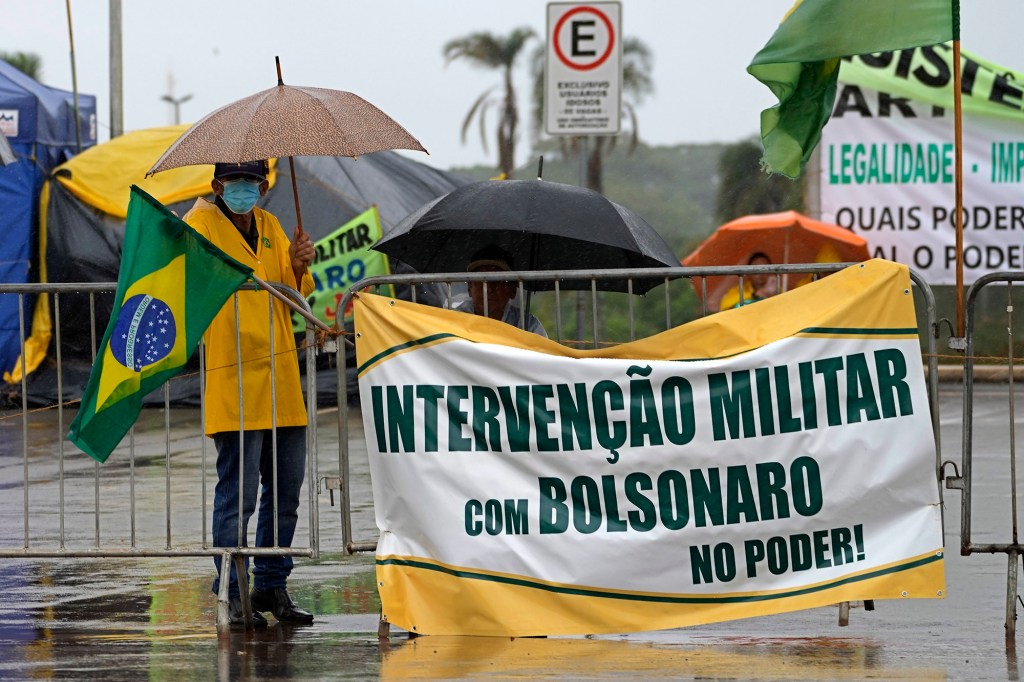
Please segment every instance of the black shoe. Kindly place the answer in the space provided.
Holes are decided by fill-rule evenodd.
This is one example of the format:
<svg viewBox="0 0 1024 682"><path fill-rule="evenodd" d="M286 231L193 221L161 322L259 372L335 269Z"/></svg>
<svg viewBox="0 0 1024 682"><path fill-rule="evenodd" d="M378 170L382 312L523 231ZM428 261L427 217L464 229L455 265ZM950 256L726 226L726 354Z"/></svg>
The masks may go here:
<svg viewBox="0 0 1024 682"><path fill-rule="evenodd" d="M229 623L232 628L239 628L245 626L244 614L241 602L240 597L234 597L229 599ZM253 628L266 628L268 625L268 620L255 608L251 608L251 620Z"/></svg>
<svg viewBox="0 0 1024 682"><path fill-rule="evenodd" d="M254 611L271 612L279 622L297 624L311 624L314 619L313 615L295 605L288 593L286 588L281 587L268 590L253 589L250 596L251 605Z"/></svg>

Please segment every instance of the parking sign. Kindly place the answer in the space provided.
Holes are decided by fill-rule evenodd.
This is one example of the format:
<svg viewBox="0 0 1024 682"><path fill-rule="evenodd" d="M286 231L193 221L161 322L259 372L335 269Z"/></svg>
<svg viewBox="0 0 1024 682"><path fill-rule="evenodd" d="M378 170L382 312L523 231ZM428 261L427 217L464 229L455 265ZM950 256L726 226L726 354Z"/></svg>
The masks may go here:
<svg viewBox="0 0 1024 682"><path fill-rule="evenodd" d="M549 3L547 9L544 115L546 133L553 135L602 135L617 134L620 129L621 95L621 5L617 2L598 2L594 3Z"/></svg>

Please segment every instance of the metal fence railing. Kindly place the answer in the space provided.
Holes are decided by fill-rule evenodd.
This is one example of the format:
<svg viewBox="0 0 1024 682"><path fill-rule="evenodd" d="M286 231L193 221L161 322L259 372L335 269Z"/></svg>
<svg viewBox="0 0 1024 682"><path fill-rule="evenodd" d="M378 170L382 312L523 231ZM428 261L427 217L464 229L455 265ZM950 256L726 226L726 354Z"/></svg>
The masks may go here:
<svg viewBox="0 0 1024 682"><path fill-rule="evenodd" d="M104 464L97 463L65 440L67 431L76 411L107 320L116 284L0 284L0 297L17 297L20 348L25 349L28 335L25 312L29 302L45 296L52 320L52 341L44 363L31 372L23 351L15 390L8 390L0 424L0 558L220 557L224 566L233 559L240 567L245 556L317 556L319 549L319 515L316 497L318 464L315 353L306 353L307 432L306 492L304 541L298 534L291 548L277 545L277 494L273 492L275 547L213 546L210 537L210 515L216 479L216 454L210 440L204 437L203 400L204 352L198 352L194 362L145 401L152 409L144 409L133 428ZM282 285L274 285L293 307L310 310L299 293ZM280 299L268 296L268 325ZM307 327L305 346L313 348L314 331ZM276 383L273 379L265 389L276 396Z"/></svg>
<svg viewBox="0 0 1024 682"><path fill-rule="evenodd" d="M961 514L960 547L962 555L1006 553L1007 557L1007 584L1004 627L1008 638L1015 636L1019 568L1024 549L1019 537L1015 418L1016 413L1015 344L1019 335L1015 327L1015 300L1024 295L1024 272L1001 272L982 276L969 288L965 309L965 354L963 368L963 397L961 471L946 478L946 488L961 490ZM988 368L995 362L1002 366L1006 393L1005 431L979 434L975 428L974 398L979 388L976 382L977 367L983 361ZM1004 314L1005 346L997 353L982 358L977 354L980 310L983 298L990 295L1004 297L1005 304L1000 306ZM1008 505L1003 509L979 508L978 499L991 500L995 498L987 489L997 484L1009 493ZM987 537L1004 531L1009 538L987 542L977 541L974 525L975 512L983 512L984 530L977 534ZM986 437L986 454L994 452L994 457L982 463L976 460L976 443L982 435ZM975 496L975 482L985 486ZM985 390L1003 390L999 387Z"/></svg>
<svg viewBox="0 0 1024 682"><path fill-rule="evenodd" d="M65 440L108 316L115 284L0 284L0 296L17 298L20 346L24 348L29 334L28 309L34 298L46 297L52 321L52 337L45 363L7 388L0 423L0 558L217 557L226 562L260 554L316 557L326 548L350 553L373 551L377 543L368 468L350 408L352 342L332 340L341 330L307 326L300 356L305 368L304 388L308 413L306 488L299 526L292 548L213 547L209 537L216 457L211 441L204 437L201 404L202 353L147 402L135 426L105 464L96 463ZM824 276L845 267L841 264L627 270L380 276L360 282L359 290L389 287L414 301L428 285L442 291L441 304L451 307L458 302L468 281L495 282L516 278L522 294L535 283L546 290L532 295L532 312L540 316L553 340L582 348L631 341L715 312L704 305L710 277L731 277L739 280L765 273L775 278L780 290L793 278ZM935 302L930 288L911 271L928 369L928 386L935 437L939 442ZM323 489L340 492L340 532L321 533ZM337 426L318 407L318 388L330 373L336 382ZM661 284L642 297L629 294L633 280L658 280ZM295 309L310 310L297 292L277 286ZM622 279L624 293L606 291L604 280ZM226 608L218 609L218 622L225 622ZM338 309L348 309L351 290ZM337 448L337 459L321 455Z"/></svg>

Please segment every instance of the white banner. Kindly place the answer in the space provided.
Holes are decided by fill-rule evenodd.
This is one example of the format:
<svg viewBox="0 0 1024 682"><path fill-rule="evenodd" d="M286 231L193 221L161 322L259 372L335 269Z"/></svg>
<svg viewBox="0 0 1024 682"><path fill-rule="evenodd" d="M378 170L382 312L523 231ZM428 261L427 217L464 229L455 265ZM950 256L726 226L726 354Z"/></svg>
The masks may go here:
<svg viewBox="0 0 1024 682"><path fill-rule="evenodd" d="M850 229L867 240L872 255L906 264L920 272L930 284L954 284L956 258L954 125L947 49L941 46L851 59L842 63L836 107L824 130L820 150L821 219ZM964 279L967 284L989 272L1024 268L1024 116L1021 111L1021 92L1014 83L1014 74L966 54L964 58L965 100L963 126Z"/></svg>
<svg viewBox="0 0 1024 682"><path fill-rule="evenodd" d="M941 596L941 533L933 440L907 272L901 267L874 260L784 295L686 325L648 340L596 352L575 351L491 320L362 295L356 305L362 409L379 527L378 576L386 617L419 633L514 634L587 633L660 628L797 609L846 599ZM699 344L716 348L720 356L702 356Z"/></svg>

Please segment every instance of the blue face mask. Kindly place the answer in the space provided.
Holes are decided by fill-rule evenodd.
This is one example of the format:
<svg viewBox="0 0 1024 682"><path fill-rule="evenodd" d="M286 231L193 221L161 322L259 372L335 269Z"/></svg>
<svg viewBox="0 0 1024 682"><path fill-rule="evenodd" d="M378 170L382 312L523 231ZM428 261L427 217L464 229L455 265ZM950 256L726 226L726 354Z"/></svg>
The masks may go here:
<svg viewBox="0 0 1024 682"><path fill-rule="evenodd" d="M228 208L235 214L242 215L249 213L254 207L260 197L260 182L240 179L229 181L222 181L223 191L222 197Z"/></svg>

